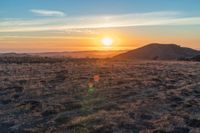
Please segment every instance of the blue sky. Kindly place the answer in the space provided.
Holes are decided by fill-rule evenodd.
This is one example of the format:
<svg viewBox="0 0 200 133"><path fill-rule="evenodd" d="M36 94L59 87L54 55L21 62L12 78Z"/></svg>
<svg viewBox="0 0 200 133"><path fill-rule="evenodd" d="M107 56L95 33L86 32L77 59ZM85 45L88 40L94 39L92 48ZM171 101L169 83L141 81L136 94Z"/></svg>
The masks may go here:
<svg viewBox="0 0 200 133"><path fill-rule="evenodd" d="M200 32L200 0L0 0L0 48L6 51L28 51L32 50L39 51L70 50L80 50L96 49L98 44L94 44L92 40L96 39L96 41L103 36L112 36L116 41L119 40L115 47L117 49L132 49L151 42L170 43L177 43L189 47L200 49L200 38L199 40Z"/></svg>
<svg viewBox="0 0 200 133"><path fill-rule="evenodd" d="M39 9L54 10L58 10L63 12L70 16L88 15L105 14L117 14L134 13L158 11L178 11L185 12L187 16L188 15L200 15L200 7L199 9L200 1L198 0L1 0L0 3L1 18L30 18L35 17L34 15L29 12L27 12L31 9Z"/></svg>

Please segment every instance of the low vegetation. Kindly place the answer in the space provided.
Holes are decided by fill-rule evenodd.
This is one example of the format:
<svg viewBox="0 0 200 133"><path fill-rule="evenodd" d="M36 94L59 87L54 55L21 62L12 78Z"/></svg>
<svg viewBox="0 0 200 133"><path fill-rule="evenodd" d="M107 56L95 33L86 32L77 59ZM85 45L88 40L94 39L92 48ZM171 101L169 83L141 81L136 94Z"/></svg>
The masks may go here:
<svg viewBox="0 0 200 133"><path fill-rule="evenodd" d="M21 57L17 59L5 58L0 65L0 130L2 133L13 132L44 132L91 133L190 133L198 133L200 129L200 62L168 61L134 61L99 59L83 59L65 60L45 58L33 58L35 59Z"/></svg>
<svg viewBox="0 0 200 133"><path fill-rule="evenodd" d="M22 56L18 57L10 56L0 56L0 63L8 63L6 64L14 63L18 64L27 63L32 63L30 64L35 63L53 63L62 62L66 60L66 58L53 58L47 57L31 56Z"/></svg>

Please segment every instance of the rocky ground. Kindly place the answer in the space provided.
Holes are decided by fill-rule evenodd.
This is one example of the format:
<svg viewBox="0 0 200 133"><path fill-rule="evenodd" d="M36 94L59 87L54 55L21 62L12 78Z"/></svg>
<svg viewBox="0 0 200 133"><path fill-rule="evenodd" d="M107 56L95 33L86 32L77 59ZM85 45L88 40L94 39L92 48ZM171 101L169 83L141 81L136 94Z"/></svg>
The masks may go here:
<svg viewBox="0 0 200 133"><path fill-rule="evenodd" d="M200 133L200 63L196 62L139 61L121 61L99 60L81 59L83 60L75 60L53 63L36 63L8 64L4 63L0 64L0 133L19 132L44 132L89 133Z"/></svg>

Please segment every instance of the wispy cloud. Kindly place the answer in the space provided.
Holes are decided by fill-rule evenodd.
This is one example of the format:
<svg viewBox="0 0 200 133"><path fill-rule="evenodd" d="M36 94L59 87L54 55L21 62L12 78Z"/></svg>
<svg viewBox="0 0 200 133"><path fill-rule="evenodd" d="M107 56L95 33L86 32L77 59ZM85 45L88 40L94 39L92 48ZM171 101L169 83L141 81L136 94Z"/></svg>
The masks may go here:
<svg viewBox="0 0 200 133"><path fill-rule="evenodd" d="M92 16L72 17L54 18L43 19L27 20L0 20L0 32L20 32L53 31L71 31L74 29L78 29L83 30L87 29L104 28L124 27L145 26L170 25L200 25L200 16L189 17L185 17L183 13L171 11L161 11L159 12L135 13L131 14L108 15L94 16ZM50 13L48 14L52 14L54 13Z"/></svg>
<svg viewBox="0 0 200 133"><path fill-rule="evenodd" d="M42 16L61 16L59 17L64 16L65 16L65 13L60 11L50 10L36 9L32 9L29 11L37 15Z"/></svg>

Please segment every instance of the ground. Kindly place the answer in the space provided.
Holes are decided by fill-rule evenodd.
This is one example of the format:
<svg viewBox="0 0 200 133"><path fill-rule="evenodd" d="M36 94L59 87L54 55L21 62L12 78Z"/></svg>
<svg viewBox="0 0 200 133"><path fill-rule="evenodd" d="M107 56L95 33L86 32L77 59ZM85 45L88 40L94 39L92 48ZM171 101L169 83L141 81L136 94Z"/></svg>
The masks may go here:
<svg viewBox="0 0 200 133"><path fill-rule="evenodd" d="M71 60L63 62L43 63L38 63L6 64L5 62L0 64L0 132L4 133L11 132L44 132L89 133L200 133L200 63L196 62L168 61L136 61L132 60L122 61L82 59L77 60Z"/></svg>

